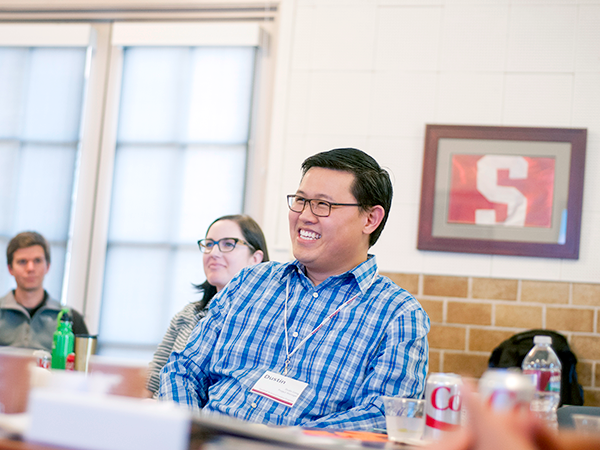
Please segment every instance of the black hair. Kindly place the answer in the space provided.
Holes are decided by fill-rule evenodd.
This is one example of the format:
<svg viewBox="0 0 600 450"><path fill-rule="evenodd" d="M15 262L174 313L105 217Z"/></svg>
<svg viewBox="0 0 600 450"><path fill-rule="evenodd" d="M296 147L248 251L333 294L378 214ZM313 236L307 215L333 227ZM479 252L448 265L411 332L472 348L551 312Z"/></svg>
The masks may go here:
<svg viewBox="0 0 600 450"><path fill-rule="evenodd" d="M265 237L260 227L256 221L249 216L244 214L238 214L234 215L228 215L220 217L213 221L209 226L206 233L207 234L212 226L217 222L225 220L233 221L239 226L243 236L246 241L251 247L253 253L259 250L263 252L263 262L269 261L268 251ZM203 292L203 296L196 306L196 311L198 312L205 308L217 292L217 288L210 284L208 280L198 285L194 285L198 290Z"/></svg>
<svg viewBox="0 0 600 450"><path fill-rule="evenodd" d="M217 288L209 283L207 279L204 282L198 285L194 285L194 287L203 293L202 298L196 305L195 312L199 312L207 306L211 299L215 296L217 292Z"/></svg>
<svg viewBox="0 0 600 450"><path fill-rule="evenodd" d="M351 192L363 211L378 205L383 206L385 213L383 219L378 227L369 237L369 246L373 246L377 241L387 221L391 207L393 192L392 184L388 172L380 167L376 160L364 152L354 148L339 148L316 154L306 159L302 164L302 177L312 168L316 167L349 172L354 175L354 181L351 187Z"/></svg>

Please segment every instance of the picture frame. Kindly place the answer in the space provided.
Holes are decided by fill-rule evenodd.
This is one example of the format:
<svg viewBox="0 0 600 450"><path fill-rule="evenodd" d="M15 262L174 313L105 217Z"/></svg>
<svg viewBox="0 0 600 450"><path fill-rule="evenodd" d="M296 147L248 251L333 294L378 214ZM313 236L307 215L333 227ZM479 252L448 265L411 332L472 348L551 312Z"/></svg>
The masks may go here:
<svg viewBox="0 0 600 450"><path fill-rule="evenodd" d="M574 259L578 259L579 251L587 129L445 125L426 124L418 239L417 248L421 250Z"/></svg>

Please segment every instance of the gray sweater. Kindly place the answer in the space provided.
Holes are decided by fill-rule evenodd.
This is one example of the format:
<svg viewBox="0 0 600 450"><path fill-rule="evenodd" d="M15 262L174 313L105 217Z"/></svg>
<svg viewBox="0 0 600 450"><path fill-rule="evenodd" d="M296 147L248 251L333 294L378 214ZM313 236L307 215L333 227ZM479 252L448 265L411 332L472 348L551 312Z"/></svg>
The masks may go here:
<svg viewBox="0 0 600 450"><path fill-rule="evenodd" d="M155 395L159 389L160 381L160 372L166 363L170 355L173 351L180 352L185 348L189 337L197 324L206 314L208 306L197 312L197 306L199 302L194 302L185 306L183 310L176 314L171 321L162 341L157 348L152 361L149 366L149 372L147 385L147 389Z"/></svg>
<svg viewBox="0 0 600 450"><path fill-rule="evenodd" d="M53 336L57 326L57 315L63 307L46 292L43 304L31 317L27 309L17 302L12 291L0 299L0 346L9 346L44 350L51 351ZM73 334L87 334L88 330L82 317L77 311L69 309L73 320Z"/></svg>

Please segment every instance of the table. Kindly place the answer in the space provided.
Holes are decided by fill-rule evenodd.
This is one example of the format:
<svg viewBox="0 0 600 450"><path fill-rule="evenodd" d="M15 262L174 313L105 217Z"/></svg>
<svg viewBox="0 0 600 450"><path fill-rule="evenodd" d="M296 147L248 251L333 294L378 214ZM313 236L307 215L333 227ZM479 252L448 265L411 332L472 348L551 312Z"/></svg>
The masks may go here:
<svg viewBox="0 0 600 450"><path fill-rule="evenodd" d="M0 437L0 450L57 450L58 447L32 443L18 440L14 440L3 437Z"/></svg>

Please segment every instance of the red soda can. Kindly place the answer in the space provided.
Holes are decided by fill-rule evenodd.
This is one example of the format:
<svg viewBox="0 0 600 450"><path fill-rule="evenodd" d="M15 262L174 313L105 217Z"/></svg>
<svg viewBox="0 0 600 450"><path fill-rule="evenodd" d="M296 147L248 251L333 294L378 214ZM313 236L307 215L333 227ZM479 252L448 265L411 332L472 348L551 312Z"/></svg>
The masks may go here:
<svg viewBox="0 0 600 450"><path fill-rule="evenodd" d="M69 371L74 371L75 369L75 353L71 353L67 355L67 358L65 364L65 370Z"/></svg>
<svg viewBox="0 0 600 450"><path fill-rule="evenodd" d="M428 378L426 386L425 424L424 439L438 439L448 432L457 430L461 424L461 416L462 402L460 390L462 385L462 381L460 376L452 373L432 373Z"/></svg>
<svg viewBox="0 0 600 450"><path fill-rule="evenodd" d="M37 350L33 352L33 356L35 357L36 365L41 368L50 369L51 363L51 354L48 352L44 350Z"/></svg>
<svg viewBox="0 0 600 450"><path fill-rule="evenodd" d="M535 391L535 387L528 376L524 375L519 369L488 369L480 379L478 385L478 390L482 401L495 411L505 411L523 409L529 410Z"/></svg>

